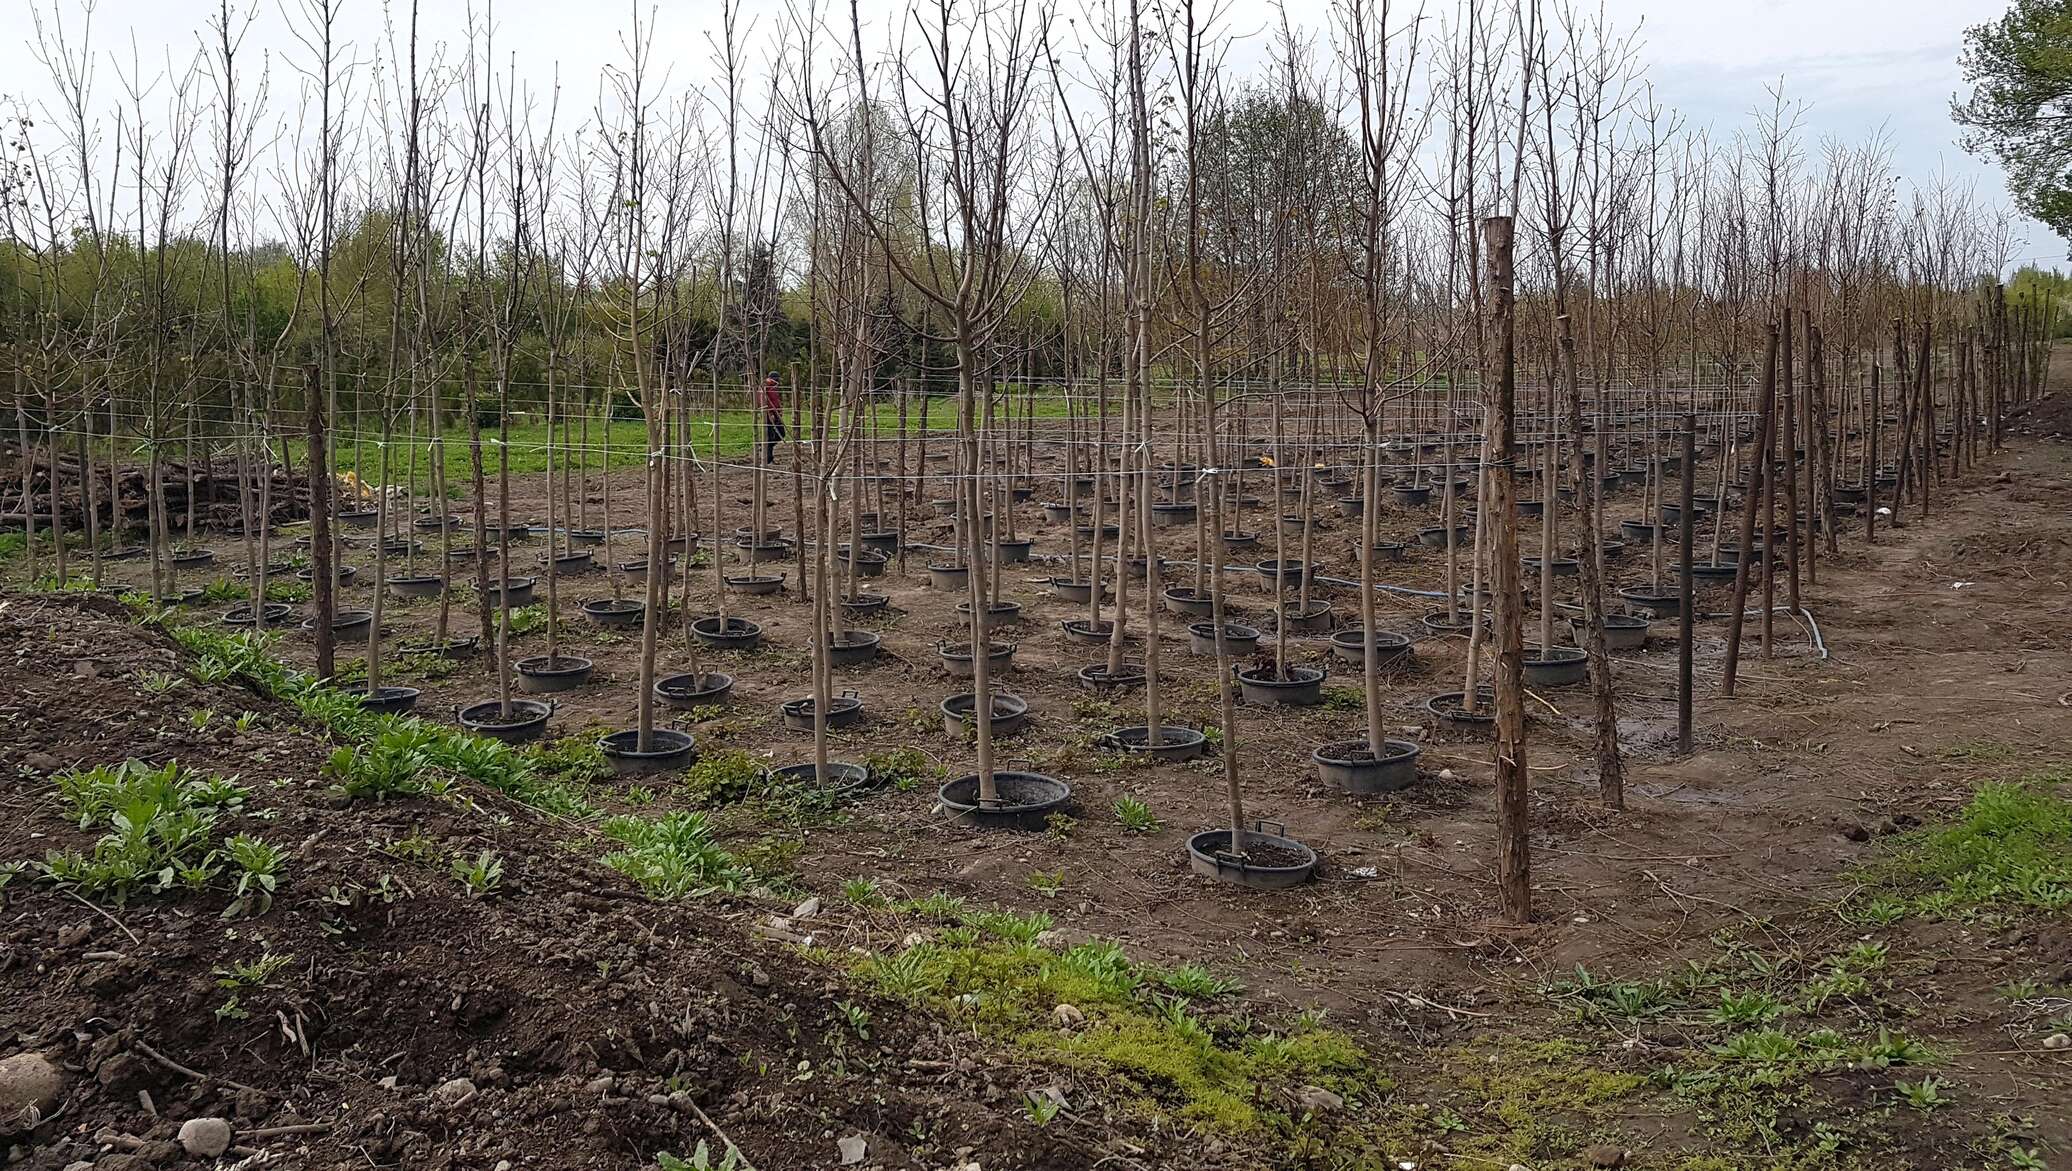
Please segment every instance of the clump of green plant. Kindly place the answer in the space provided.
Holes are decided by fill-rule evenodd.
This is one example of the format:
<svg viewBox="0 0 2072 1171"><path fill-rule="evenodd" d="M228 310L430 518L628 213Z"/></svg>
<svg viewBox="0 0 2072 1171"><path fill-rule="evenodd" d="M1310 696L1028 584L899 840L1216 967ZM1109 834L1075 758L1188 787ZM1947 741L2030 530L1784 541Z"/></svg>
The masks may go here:
<svg viewBox="0 0 2072 1171"><path fill-rule="evenodd" d="M710 806L735 802L747 797L763 786L766 771L761 762L751 754L737 749L725 749L704 755L684 772L684 784L687 798L697 804Z"/></svg>
<svg viewBox="0 0 2072 1171"><path fill-rule="evenodd" d="M1118 821L1126 833L1147 834L1155 832L1160 828L1160 823L1147 803L1135 797L1126 795L1115 799L1114 810Z"/></svg>
<svg viewBox="0 0 2072 1171"><path fill-rule="evenodd" d="M472 858L456 856L450 864L450 873L462 883L470 898L485 898L500 889L503 876L503 860L495 852L485 849Z"/></svg>
<svg viewBox="0 0 2072 1171"><path fill-rule="evenodd" d="M865 877L859 877L845 880L840 890L845 900L859 907L872 908L881 908L888 905L888 901L879 888L879 884L875 880Z"/></svg>
<svg viewBox="0 0 2072 1171"><path fill-rule="evenodd" d="M85 854L75 850L51 851L41 864L41 878L91 896L108 896L120 903L139 888L158 894L177 887L199 889L207 886L221 868L213 837L219 816L242 807L249 792L229 779L197 774L172 762L159 767L132 760L119 765L58 774L55 782L82 829L103 828L107 831Z"/></svg>
<svg viewBox="0 0 2072 1171"><path fill-rule="evenodd" d="M610 764L593 735L578 734L562 737L531 749L531 757L541 774L567 784L582 784L594 782L611 775Z"/></svg>
<svg viewBox="0 0 2072 1171"><path fill-rule="evenodd" d="M718 844L704 815L695 811L676 811L655 819L626 815L608 819L602 828L605 835L622 846L604 857L604 863L633 879L651 899L674 900L722 890L742 889L752 875Z"/></svg>
<svg viewBox="0 0 2072 1171"><path fill-rule="evenodd" d="M2049 773L2020 782L1983 785L1953 823L1909 835L1886 869L1892 884L1917 888L1911 901L1889 894L1877 896L1853 908L1863 915L1884 918L1897 902L1900 912L1929 910L1946 914L1989 908L2061 911L2072 907L2072 803L2053 791L2062 778Z"/></svg>
<svg viewBox="0 0 2072 1171"><path fill-rule="evenodd" d="M363 748L337 748L321 770L340 793L351 799L381 800L399 797L420 797L444 791L448 784L433 771L431 749L436 735L423 726L398 725L382 732Z"/></svg>
<svg viewBox="0 0 2072 1171"><path fill-rule="evenodd" d="M221 853L236 879L234 890L235 899L223 913L224 919L245 915L263 915L269 908L277 889L282 868L283 856L278 848L253 835L237 834L224 841Z"/></svg>

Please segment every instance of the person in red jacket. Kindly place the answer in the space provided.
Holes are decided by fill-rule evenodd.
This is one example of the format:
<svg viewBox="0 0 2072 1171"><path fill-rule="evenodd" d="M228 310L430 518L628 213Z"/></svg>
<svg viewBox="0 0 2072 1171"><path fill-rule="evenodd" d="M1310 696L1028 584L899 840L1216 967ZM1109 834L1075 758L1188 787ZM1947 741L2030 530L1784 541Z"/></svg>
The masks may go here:
<svg viewBox="0 0 2072 1171"><path fill-rule="evenodd" d="M772 371L766 378L762 393L762 403L764 415L763 440L765 463L774 463L775 445L787 437L782 415L782 406L777 375Z"/></svg>

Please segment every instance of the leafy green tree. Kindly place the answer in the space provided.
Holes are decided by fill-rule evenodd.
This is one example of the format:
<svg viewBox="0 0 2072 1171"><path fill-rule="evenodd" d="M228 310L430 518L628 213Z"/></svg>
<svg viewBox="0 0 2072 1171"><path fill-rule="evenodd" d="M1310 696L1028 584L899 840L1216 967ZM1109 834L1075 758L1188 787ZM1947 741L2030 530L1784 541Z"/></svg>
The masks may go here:
<svg viewBox="0 0 2072 1171"><path fill-rule="evenodd" d="M1952 118L1967 129L1966 148L1997 160L2008 172L2010 187L2021 209L2072 241L2072 0L2015 0L2010 10L1998 19L1966 29L1960 65L1972 93L1952 102Z"/></svg>

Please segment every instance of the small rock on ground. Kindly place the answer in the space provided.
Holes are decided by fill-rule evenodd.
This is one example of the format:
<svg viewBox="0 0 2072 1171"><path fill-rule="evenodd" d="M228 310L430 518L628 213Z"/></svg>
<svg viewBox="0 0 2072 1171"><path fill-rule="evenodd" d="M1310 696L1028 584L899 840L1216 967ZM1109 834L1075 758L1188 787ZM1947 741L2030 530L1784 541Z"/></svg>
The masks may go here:
<svg viewBox="0 0 2072 1171"><path fill-rule="evenodd" d="M200 1117L183 1122L178 1133L178 1141L188 1154L200 1158L214 1158L223 1154L229 1147L232 1137L232 1126L227 1120L219 1117Z"/></svg>
<svg viewBox="0 0 2072 1171"><path fill-rule="evenodd" d="M63 1086L63 1073L59 1067L41 1053L19 1053L0 1062L0 1128L24 1118L33 1111L38 1118L48 1114L55 1104Z"/></svg>

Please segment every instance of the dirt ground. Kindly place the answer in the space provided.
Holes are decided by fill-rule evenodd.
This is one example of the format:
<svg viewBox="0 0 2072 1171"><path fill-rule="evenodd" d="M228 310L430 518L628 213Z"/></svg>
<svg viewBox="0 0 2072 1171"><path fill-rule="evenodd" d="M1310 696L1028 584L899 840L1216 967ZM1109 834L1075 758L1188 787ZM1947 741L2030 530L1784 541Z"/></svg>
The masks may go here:
<svg viewBox="0 0 2072 1171"><path fill-rule="evenodd" d="M792 876L784 893L656 905L596 862L593 831L504 802L342 805L317 777L328 745L284 710L223 683L152 694L149 674L182 669L181 651L112 602L10 592L0 604L3 791L0 861L90 842L52 801L48 773L137 756L241 775L295 856L292 890L264 917L223 926L212 903L142 900L112 912L19 876L0 924L0 1015L11 1051L52 1051L69 1073L61 1110L12 1150L32 1168L176 1163L168 1143L183 1117L225 1112L251 1133L249 1166L633 1167L724 1133L762 1168L836 1166L838 1137L871 1135L865 1166L1383 1166L1375 1153L1272 1150L1101 1109L1098 1076L1074 1077L1075 1108L1043 1127L1013 1104L1055 1073L935 1016L885 1006L856 1070L817 1079L784 1074L829 1057L825 1022L872 995L788 942L807 929L820 949L887 948L907 925L841 897L845 881L1051 916L1058 940L1110 939L1144 962L1204 964L1243 983L1243 1009L1267 1019L1319 1008L1391 1068L1394 1111L1460 1122L1407 1129L1387 1166L2002 1166L2006 1147L2072 1160L2072 1053L2044 1048L2029 1009L2072 984L2072 939L2064 912L1977 925L1909 920L1872 927L1838 914L1891 839L1958 813L1978 785L2061 764L2072 724L2070 445L2023 435L1868 547L1854 524L1803 589L1812 624L1781 614L1772 655L1747 648L1737 697L1718 694L1726 623L1707 616L1695 639L1697 752L1675 754L1676 625L1658 620L1645 651L1616 657L1628 807L1599 803L1585 688L1536 694L1529 724L1536 923L1519 929L1496 922L1488 744L1430 728L1423 700L1460 686L1465 640L1424 634L1425 598L1384 595L1382 626L1417 636L1417 667L1387 679L1390 729L1423 744L1419 782L1386 798L1350 798L1318 782L1309 750L1362 733L1358 668L1334 664L1321 707L1240 708L1233 741L1248 814L1283 823L1324 860L1314 881L1281 893L1235 890L1189 873L1184 841L1225 818L1220 761L1151 766L1108 752L1100 737L1143 718L1136 692L1090 695L1073 676L1104 653L1065 640L1057 622L1084 615L1044 587L1070 534L1025 504L1037 562L1010 569L1003 595L1024 605L1012 668L997 685L1028 700L1035 719L999 753L1073 785L1072 818L1037 834L982 833L945 821L929 787L871 794L804 828L722 811L726 841L783 850ZM1567 1108L1544 1082L1501 1088L1474 1066L1514 1062L1518 1045L1570 1045L1592 1069L1648 1078L1708 1043L1672 1023L1577 1032L1573 1001L1549 993L1583 970L1644 979L1730 953L1807 962L1869 940L1887 945L1899 974L1870 1024L1929 1039L1956 1105L1931 1115L1892 1108L1891 1072L1851 1068L1812 1078L1768 1138L1752 1139L1686 1098L1638 1095L1590 1116L1579 1140L1479 1147L1468 1138L1530 1129L1503 1101ZM890 598L880 661L834 675L866 703L866 721L835 736L837 760L918 746L950 777L971 771L973 752L940 729L935 705L953 691L933 648L959 636L951 597L928 588L920 551L870 585ZM775 705L808 694L809 612L796 590L729 604L764 627L763 650L698 658L738 680L725 709L668 715L707 751L740 747L780 765L810 758L811 736L782 729ZM632 724L638 639L589 626L576 607L611 591L603 570L561 580L564 651L596 660L594 679L559 699L551 734L587 736ZM459 854L494 848L511 866L502 897L467 900L437 873L438 898L323 900L395 868L368 847L420 832ZM235 1026L211 1011L226 953L295 952L293 991ZM1213 660L1188 655L1183 620L1162 616L1171 722L1218 726ZM436 717L494 693L480 662L430 669L409 659L389 681L423 688L420 712ZM589 796L608 812L657 813L686 799L659 780L597 782ZM1356 521L1329 517L1319 539L1326 572L1355 577ZM1231 575L1232 619L1268 627L1272 599L1256 575ZM1416 547L1385 579L1413 590L1440 586L1439 555ZM436 601L388 604L388 643L428 632ZM1796 1143L1831 1114L1855 1134L1822 1164ZM252 730L195 730L189 711L262 712ZM1113 811L1124 795L1148 804L1160 828L1129 833ZM372 553L361 549L341 605L366 606ZM1432 513L1389 509L1384 535L1403 540ZM819 913L774 932L757 928L811 895ZM665 673L693 665L674 622L663 643ZM1614 586L1647 581L1642 550L1614 562ZM517 516L544 516L542 485L517 485ZM1323 636L1307 636L1291 658L1328 664ZM1352 590L1325 590L1342 621L1358 621ZM691 608L711 612L711 571L699 570ZM308 636L292 632L278 649L306 665ZM1630 488L1608 506L1613 521L1640 511ZM1171 533L1161 552L1186 558L1192 533ZM2013 1002L1999 989L2016 980L2047 990ZM514 640L515 654L545 653L537 630ZM919 1117L935 1132L927 1144L902 1139ZM512 546L530 573L538 538ZM946 524L910 536L946 544Z"/></svg>

